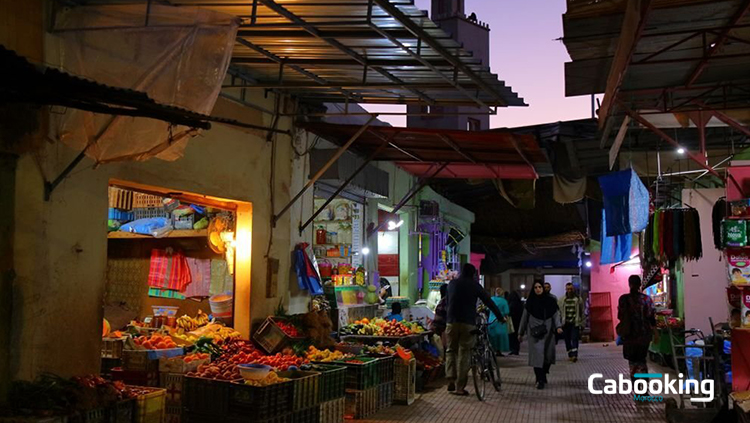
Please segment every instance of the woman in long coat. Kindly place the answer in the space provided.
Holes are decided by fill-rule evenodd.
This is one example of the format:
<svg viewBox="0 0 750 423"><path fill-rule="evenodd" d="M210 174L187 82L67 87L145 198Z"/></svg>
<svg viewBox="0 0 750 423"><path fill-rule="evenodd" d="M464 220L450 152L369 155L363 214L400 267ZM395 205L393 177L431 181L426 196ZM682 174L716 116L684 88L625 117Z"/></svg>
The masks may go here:
<svg viewBox="0 0 750 423"><path fill-rule="evenodd" d="M489 321L489 336L490 342L496 353L503 355L500 353L510 351L510 346L509 341L508 330L509 320L503 323L499 322L494 314L491 314ZM492 301L496 304L504 316L506 316L510 313L508 301L503 296L504 292L502 288L496 288Z"/></svg>
<svg viewBox="0 0 750 423"><path fill-rule="evenodd" d="M529 365L534 368L537 389L544 389L551 364L555 364L555 333L562 333L561 319L557 303L551 295L545 293L542 283L537 281L533 285L525 306L519 329L519 340L528 332L529 336ZM535 329L541 326L545 328L543 335L534 337Z"/></svg>

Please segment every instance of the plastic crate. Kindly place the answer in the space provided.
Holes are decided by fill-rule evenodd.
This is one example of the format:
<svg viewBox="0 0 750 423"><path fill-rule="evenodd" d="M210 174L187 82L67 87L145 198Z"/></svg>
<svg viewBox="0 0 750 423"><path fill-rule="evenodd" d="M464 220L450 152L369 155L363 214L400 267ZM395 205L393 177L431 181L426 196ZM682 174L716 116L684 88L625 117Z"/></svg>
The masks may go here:
<svg viewBox="0 0 750 423"><path fill-rule="evenodd" d="M164 418L165 408L166 390L159 388L144 388L149 390L149 392L139 395L135 400L133 423L162 423Z"/></svg>
<svg viewBox="0 0 750 423"><path fill-rule="evenodd" d="M292 405L292 410L294 412L312 407L319 404L320 400L320 373L315 371L290 370L278 373L279 377L291 379L293 384Z"/></svg>
<svg viewBox="0 0 750 423"><path fill-rule="evenodd" d="M364 390L347 390L346 394L345 409L345 418L358 419L365 418L373 414L377 411L378 395L378 387L374 387Z"/></svg>
<svg viewBox="0 0 750 423"><path fill-rule="evenodd" d="M127 399L129 400L118 401L114 406L110 408L108 416L108 423L132 423L133 419L135 404L135 399Z"/></svg>
<svg viewBox="0 0 750 423"><path fill-rule="evenodd" d="M291 416L291 423L320 423L320 405L315 406L293 412Z"/></svg>
<svg viewBox="0 0 750 423"><path fill-rule="evenodd" d="M166 389L166 406L176 406L181 407L182 403L182 395L184 379L184 374L176 373L160 373L160 380L159 387Z"/></svg>
<svg viewBox="0 0 750 423"><path fill-rule="evenodd" d="M290 381L262 387L247 385L242 381L237 381L230 384L229 407L229 417L241 417L253 421L270 419L281 415L288 414L292 409L291 405L293 392L294 383Z"/></svg>
<svg viewBox="0 0 750 423"><path fill-rule="evenodd" d="M69 423L71 420L66 416L41 417L31 416L14 416L10 417L6 416L0 416L0 423Z"/></svg>
<svg viewBox="0 0 750 423"><path fill-rule="evenodd" d="M133 220L137 220L141 219L161 217L168 218L169 220L170 216L164 209L160 207L150 207L148 208L134 208L132 211L133 216Z"/></svg>
<svg viewBox="0 0 750 423"><path fill-rule="evenodd" d="M167 405L165 409L165 418L164 423L182 423L182 407L173 405Z"/></svg>
<svg viewBox="0 0 750 423"><path fill-rule="evenodd" d="M347 367L346 389L364 390L377 385L377 360L372 358L362 357L358 357L355 359L364 362L362 363L354 363L343 361L337 361L331 363Z"/></svg>
<svg viewBox="0 0 750 423"><path fill-rule="evenodd" d="M410 405L414 402L416 395L416 360L412 358L407 362L401 359L397 359L394 364L395 383L394 394L394 401L398 403Z"/></svg>
<svg viewBox="0 0 750 423"><path fill-rule="evenodd" d="M133 220L133 213L129 211L126 211L115 208L110 207L108 210L108 220L116 220L122 222L129 222Z"/></svg>
<svg viewBox="0 0 750 423"><path fill-rule="evenodd" d="M230 423L245 423L249 422L256 423L291 423L292 414L288 413L270 418L261 420L252 419L252 415L243 417L228 417L218 418L215 416L207 414L203 414L183 412L182 417L182 423L211 423L215 422Z"/></svg>
<svg viewBox="0 0 750 423"><path fill-rule="evenodd" d="M93 410L82 411L75 414L69 418L69 423L108 423L108 416L109 414L106 408L91 409Z"/></svg>
<svg viewBox="0 0 750 423"><path fill-rule="evenodd" d="M317 364L313 366L313 370L321 373L320 376L319 400L321 403L345 397L345 393L347 376L347 367L341 366Z"/></svg>
<svg viewBox="0 0 750 423"><path fill-rule="evenodd" d="M104 358L117 359L122 358L123 354L125 337L119 338L103 338L102 340L101 357Z"/></svg>
<svg viewBox="0 0 750 423"><path fill-rule="evenodd" d="M388 356L386 357L381 357L377 359L377 383L380 384L386 383L394 381L394 376L395 356Z"/></svg>
<svg viewBox="0 0 750 423"><path fill-rule="evenodd" d="M384 409L389 407L393 405L394 397L394 382L389 382L380 385L377 387L378 393L378 410Z"/></svg>
<svg viewBox="0 0 750 423"><path fill-rule="evenodd" d="M189 376L185 376L183 382L183 390L181 396L184 410L191 413L198 414L212 415L215 418L220 418L228 414L229 406L230 390L232 386L232 382Z"/></svg>
<svg viewBox="0 0 750 423"><path fill-rule="evenodd" d="M320 406L320 423L341 423L344 421L345 405L345 398L344 397L321 403Z"/></svg>
<svg viewBox="0 0 750 423"><path fill-rule="evenodd" d="M176 348L157 350L123 350L123 368L126 370L134 370L155 371L159 371L159 359L163 357L173 357L185 354L184 353L184 349L181 347Z"/></svg>
<svg viewBox="0 0 750 423"><path fill-rule="evenodd" d="M159 375L158 371L124 370L120 368L113 368L110 372L110 376L113 381L121 381L128 385L155 387L159 387Z"/></svg>
<svg viewBox="0 0 750 423"><path fill-rule="evenodd" d="M183 216L178 216L172 215L172 224L174 229L179 230L189 229L193 229L194 219L194 214L191 214Z"/></svg>
<svg viewBox="0 0 750 423"><path fill-rule="evenodd" d="M147 194L138 192L133 192L133 208L148 208L163 207L163 197L151 194Z"/></svg>

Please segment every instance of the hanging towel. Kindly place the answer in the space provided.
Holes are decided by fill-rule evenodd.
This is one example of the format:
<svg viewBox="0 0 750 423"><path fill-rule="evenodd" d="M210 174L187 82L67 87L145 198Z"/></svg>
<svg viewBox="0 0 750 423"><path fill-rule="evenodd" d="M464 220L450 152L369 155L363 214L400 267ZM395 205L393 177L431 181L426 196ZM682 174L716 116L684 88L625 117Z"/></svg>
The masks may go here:
<svg viewBox="0 0 750 423"><path fill-rule="evenodd" d="M622 235L628 233L635 233L643 231L647 227L649 212L649 195L648 190L637 175L632 169L619 172L615 172L599 177L599 181L604 201L604 208L607 213L607 221L606 232L607 236Z"/></svg>
<svg viewBox="0 0 750 423"><path fill-rule="evenodd" d="M233 277L229 272L228 266L226 261L222 259L211 259L210 291L210 296L233 292L234 290L234 281Z"/></svg>
<svg viewBox="0 0 750 423"><path fill-rule="evenodd" d="M183 300L186 299L185 295L177 291L168 289L163 289L150 287L148 294L151 297L155 297L175 299Z"/></svg>
<svg viewBox="0 0 750 423"><path fill-rule="evenodd" d="M164 250L152 249L148 281L149 287L171 290L181 292L191 281L190 271L184 255L180 252L174 252L171 254Z"/></svg>
<svg viewBox="0 0 750 423"><path fill-rule="evenodd" d="M211 261L205 259L187 258L187 263L191 273L191 283L186 288L183 295L188 298L201 298L210 296L211 280Z"/></svg>
<svg viewBox="0 0 750 423"><path fill-rule="evenodd" d="M555 174L553 176L553 197L556 202L563 204L575 203L583 199L587 190L587 179L584 177L576 179L569 179L561 175Z"/></svg>

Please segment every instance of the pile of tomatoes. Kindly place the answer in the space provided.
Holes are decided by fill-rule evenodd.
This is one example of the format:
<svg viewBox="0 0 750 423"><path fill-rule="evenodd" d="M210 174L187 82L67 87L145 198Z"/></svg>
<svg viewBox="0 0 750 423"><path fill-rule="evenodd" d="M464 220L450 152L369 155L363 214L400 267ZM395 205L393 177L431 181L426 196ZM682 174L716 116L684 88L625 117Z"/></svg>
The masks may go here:
<svg viewBox="0 0 750 423"><path fill-rule="evenodd" d="M291 324L281 321L275 321L276 325L287 335L291 337L299 337L299 332L295 326Z"/></svg>
<svg viewBox="0 0 750 423"><path fill-rule="evenodd" d="M252 363L268 365L274 368L278 371L283 371L287 370L292 366L299 366L308 362L307 360L293 355L289 355L278 353L275 355L265 355L256 350L251 352L247 352L241 351L230 357L226 358L227 361L235 365L240 364Z"/></svg>

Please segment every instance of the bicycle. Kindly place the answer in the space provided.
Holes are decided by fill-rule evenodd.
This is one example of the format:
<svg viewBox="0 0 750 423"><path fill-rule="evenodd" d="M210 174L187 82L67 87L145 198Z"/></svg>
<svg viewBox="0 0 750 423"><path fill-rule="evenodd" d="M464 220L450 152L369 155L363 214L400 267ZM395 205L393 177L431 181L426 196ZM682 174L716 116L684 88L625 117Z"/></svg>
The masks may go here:
<svg viewBox="0 0 750 423"><path fill-rule="evenodd" d="M502 383L499 367L496 360L496 354L489 340L488 323L485 313L479 313L478 316L477 328L471 333L477 336L477 340L473 349L472 348L471 365L472 377L477 398L482 402L485 398L486 390L485 386L486 382L490 382L495 390L499 393Z"/></svg>

